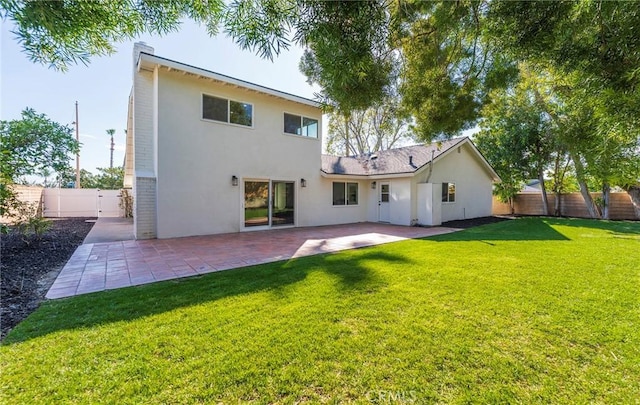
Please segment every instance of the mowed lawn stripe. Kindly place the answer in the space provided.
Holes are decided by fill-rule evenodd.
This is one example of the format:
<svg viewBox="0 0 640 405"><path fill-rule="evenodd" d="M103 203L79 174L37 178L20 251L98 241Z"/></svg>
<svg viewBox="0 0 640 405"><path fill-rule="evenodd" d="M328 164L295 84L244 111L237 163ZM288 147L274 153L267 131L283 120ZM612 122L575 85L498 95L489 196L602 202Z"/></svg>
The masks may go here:
<svg viewBox="0 0 640 405"><path fill-rule="evenodd" d="M582 402L625 403L636 401L640 394L640 223L541 218L526 218L478 227L451 234L244 268L200 277L105 292L47 302L8 335L0 349L0 402L11 403L194 403L255 401L260 403L402 401L427 402Z"/></svg>

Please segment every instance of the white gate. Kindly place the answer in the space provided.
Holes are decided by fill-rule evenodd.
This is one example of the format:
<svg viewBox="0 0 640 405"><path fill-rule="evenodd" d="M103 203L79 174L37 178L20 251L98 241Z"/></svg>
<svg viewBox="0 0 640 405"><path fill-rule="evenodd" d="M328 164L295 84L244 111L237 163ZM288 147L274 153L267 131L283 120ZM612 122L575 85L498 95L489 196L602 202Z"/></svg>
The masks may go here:
<svg viewBox="0 0 640 405"><path fill-rule="evenodd" d="M44 204L43 215L46 217L122 217L124 213L119 206L120 190L77 189L44 188L43 200Z"/></svg>
<svg viewBox="0 0 640 405"><path fill-rule="evenodd" d="M120 200L121 194L120 190L98 190L98 217L123 217L123 211L120 207Z"/></svg>

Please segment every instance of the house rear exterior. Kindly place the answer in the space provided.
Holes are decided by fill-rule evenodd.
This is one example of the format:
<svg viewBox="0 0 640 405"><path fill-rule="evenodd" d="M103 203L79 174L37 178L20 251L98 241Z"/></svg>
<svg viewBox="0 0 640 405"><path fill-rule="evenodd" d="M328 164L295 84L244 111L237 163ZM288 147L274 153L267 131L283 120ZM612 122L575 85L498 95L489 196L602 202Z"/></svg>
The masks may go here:
<svg viewBox="0 0 640 405"><path fill-rule="evenodd" d="M151 48L139 42L134 49L133 86L129 101L127 148L125 160L125 187L131 187L134 199L134 233L137 239L163 238L280 228L377 221L403 225L437 225L443 221L491 215L492 182L498 177L468 138L461 138L426 146L422 145L381 152L377 156L357 157L322 156L322 112L317 102L156 56Z"/></svg>

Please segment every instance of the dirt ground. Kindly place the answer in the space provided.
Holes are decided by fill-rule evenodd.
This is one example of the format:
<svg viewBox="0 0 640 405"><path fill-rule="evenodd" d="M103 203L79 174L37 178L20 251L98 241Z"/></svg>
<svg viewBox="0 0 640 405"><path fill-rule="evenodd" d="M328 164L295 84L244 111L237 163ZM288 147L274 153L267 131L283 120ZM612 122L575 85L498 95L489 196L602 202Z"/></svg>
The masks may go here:
<svg viewBox="0 0 640 405"><path fill-rule="evenodd" d="M37 308L60 271L75 250L82 242L95 222L85 222L96 218L66 218L64 219L52 219L52 226L39 241L33 240L30 244L26 244L18 233L11 232L7 235L3 235L0 239L0 339L4 338L8 332Z"/></svg>

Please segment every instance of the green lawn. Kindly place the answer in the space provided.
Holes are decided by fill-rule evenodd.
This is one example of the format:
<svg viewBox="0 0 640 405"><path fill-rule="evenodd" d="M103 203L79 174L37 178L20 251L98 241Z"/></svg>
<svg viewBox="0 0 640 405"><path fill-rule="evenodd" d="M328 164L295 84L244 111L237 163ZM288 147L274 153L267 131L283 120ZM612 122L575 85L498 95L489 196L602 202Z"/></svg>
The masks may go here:
<svg viewBox="0 0 640 405"><path fill-rule="evenodd" d="M586 403L632 403L640 397L640 223L531 218L498 223L448 235L275 263L182 280L47 302L7 337L0 349L0 403L234 403L252 401L267 403L323 402Z"/></svg>

